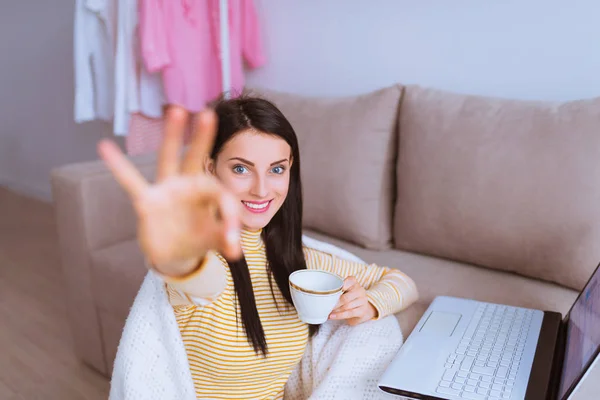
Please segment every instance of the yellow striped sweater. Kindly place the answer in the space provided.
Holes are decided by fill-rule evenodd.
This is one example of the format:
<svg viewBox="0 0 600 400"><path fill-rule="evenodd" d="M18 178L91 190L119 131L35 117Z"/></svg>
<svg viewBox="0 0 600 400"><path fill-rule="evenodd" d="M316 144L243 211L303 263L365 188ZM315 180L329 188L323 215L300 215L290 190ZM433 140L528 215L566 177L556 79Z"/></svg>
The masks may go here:
<svg viewBox="0 0 600 400"><path fill-rule="evenodd" d="M174 310L186 350L196 392L197 398L224 399L281 399L286 381L303 354L308 338L308 326L300 321L293 306L288 306L277 286L273 285L279 311L274 302L267 275L265 247L259 231L242 231L241 239L243 252L249 269L257 307L265 334L268 350L267 358L255 353L254 349L247 339L241 321L236 324L236 312L241 316L239 304L235 299L233 279L225 261L220 255L212 253L212 258L208 257L199 271L184 279L166 279L169 298ZM367 291L368 299L378 312L378 318L400 311L416 300L417 291L413 281L399 270L345 261L330 254L304 247L307 268L327 270L343 277L354 276Z"/></svg>

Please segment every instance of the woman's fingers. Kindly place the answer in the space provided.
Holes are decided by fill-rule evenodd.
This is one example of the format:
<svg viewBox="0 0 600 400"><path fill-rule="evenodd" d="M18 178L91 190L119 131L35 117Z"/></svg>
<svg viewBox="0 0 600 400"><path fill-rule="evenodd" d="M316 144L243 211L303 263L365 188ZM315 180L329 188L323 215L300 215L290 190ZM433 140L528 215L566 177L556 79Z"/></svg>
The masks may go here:
<svg viewBox="0 0 600 400"><path fill-rule="evenodd" d="M344 307L349 303L356 299L361 297L361 291L359 290L350 290L342 295L340 298L336 307L336 310L340 310Z"/></svg>
<svg viewBox="0 0 600 400"><path fill-rule="evenodd" d="M368 302L367 298L363 296L358 296L352 300L347 302L343 305L334 311L334 313L338 313L355 309L361 307L365 306Z"/></svg>
<svg viewBox="0 0 600 400"><path fill-rule="evenodd" d="M344 278L343 286L343 290L347 292L347 291L351 291L358 283L355 277L354 276L350 276L345 279Z"/></svg>
<svg viewBox="0 0 600 400"><path fill-rule="evenodd" d="M338 309L348 302L360 295L355 290L361 288L353 275L344 279L342 291L343 289L344 293L340 298L337 303L335 309Z"/></svg>
<svg viewBox="0 0 600 400"><path fill-rule="evenodd" d="M144 177L139 171L122 152L118 146L110 140L104 139L99 142L98 147L98 152L100 156L105 162L119 183L129 194L132 198L137 199L143 191L147 188L148 184Z"/></svg>
<svg viewBox="0 0 600 400"><path fill-rule="evenodd" d="M164 137L158 152L157 175L157 181L159 182L178 173L180 166L180 151L182 147L184 134L188 119L188 113L184 108L176 106L171 106L167 112L164 125Z"/></svg>
<svg viewBox="0 0 600 400"><path fill-rule="evenodd" d="M217 130L217 121L216 114L211 110L205 110L198 114L194 131L189 148L185 156L182 166L182 173L187 174L192 174L204 172L204 165L206 158L210 156Z"/></svg>
<svg viewBox="0 0 600 400"><path fill-rule="evenodd" d="M368 305L368 300L365 293L361 293L360 291L356 291L351 298L347 298L342 302L340 302L336 308L330 313L331 317L335 319L345 319L353 317L349 312L353 312L358 309L359 310L364 307Z"/></svg>
<svg viewBox="0 0 600 400"><path fill-rule="evenodd" d="M364 306L360 306L360 307L345 311L338 312L334 312L331 314L331 318L334 319L341 319L345 320L354 318L358 318L362 316L365 312L366 310Z"/></svg>
<svg viewBox="0 0 600 400"><path fill-rule="evenodd" d="M230 194L225 191L221 191L218 197L218 203L220 215L222 220L221 243L221 247L224 257L231 260L237 260L241 257L242 253L240 242L240 234L239 205L237 200Z"/></svg>
<svg viewBox="0 0 600 400"><path fill-rule="evenodd" d="M349 277L344 280L344 284L343 286L346 291L341 297L336 307L330 315L330 319L341 320L346 320L349 325L356 325L371 319L375 317L374 308L369 302L366 291L358 282L355 277Z"/></svg>
<svg viewBox="0 0 600 400"><path fill-rule="evenodd" d="M182 178L185 179L190 179L191 186L187 191L190 201L194 202L194 207L201 207L199 204L215 211L210 217L215 219L214 223L209 226L216 226L218 239L216 244L219 248L225 258L237 259L241 256L240 235L241 226L239 216L239 201L221 185L218 181L206 175L197 175L196 177Z"/></svg>
<svg viewBox="0 0 600 400"><path fill-rule="evenodd" d="M366 296L364 296L348 304L345 309L333 311L330 315L330 319L341 320L346 320L350 325L354 325L376 318L378 314L376 308L370 304Z"/></svg>

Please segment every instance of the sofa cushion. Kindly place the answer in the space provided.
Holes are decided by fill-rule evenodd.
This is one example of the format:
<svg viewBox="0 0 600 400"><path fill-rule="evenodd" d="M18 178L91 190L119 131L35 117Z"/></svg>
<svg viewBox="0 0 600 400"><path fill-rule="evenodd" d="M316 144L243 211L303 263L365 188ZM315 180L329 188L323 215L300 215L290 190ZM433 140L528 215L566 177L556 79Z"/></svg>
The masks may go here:
<svg viewBox="0 0 600 400"><path fill-rule="evenodd" d="M336 98L313 98L261 89L250 89L247 93L263 97L277 105L293 126L299 141L304 198L304 226L374 249L391 248L394 186L395 150L397 114L402 87L393 86L359 96Z"/></svg>
<svg viewBox="0 0 600 400"><path fill-rule="evenodd" d="M576 289L581 289L600 260L600 99L555 103L507 100L449 93L412 86L405 88L401 111L394 232L395 247L402 249L504 270L555 282Z"/></svg>
<svg viewBox="0 0 600 400"><path fill-rule="evenodd" d="M444 295L469 298L482 301L560 312L564 315L568 312L578 293L574 290L551 283L521 276L510 272L494 270L428 256L393 249L385 251L373 251L312 231L304 231L305 234L319 240L328 242L347 250L369 263L400 269L415 281L419 292L419 299L415 304L397 314L403 334L408 336L436 295Z"/></svg>
<svg viewBox="0 0 600 400"><path fill-rule="evenodd" d="M136 239L130 239L94 252L92 256L92 292L99 311L111 313L124 321L127 316L135 298L148 271L144 263L144 258Z"/></svg>

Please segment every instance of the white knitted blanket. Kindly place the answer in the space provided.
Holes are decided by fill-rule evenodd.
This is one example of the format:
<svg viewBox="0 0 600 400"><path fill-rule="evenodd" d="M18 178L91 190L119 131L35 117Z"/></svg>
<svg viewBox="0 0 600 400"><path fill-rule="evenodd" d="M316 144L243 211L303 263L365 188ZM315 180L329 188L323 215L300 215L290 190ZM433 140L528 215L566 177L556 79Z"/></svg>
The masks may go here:
<svg viewBox="0 0 600 400"><path fill-rule="evenodd" d="M195 391L186 353L173 310L168 300L163 281L155 274L150 271L145 278L128 316L118 349L113 371L109 400L196 400ZM389 316L378 321L371 321L352 328L340 321L329 321L321 326L319 333L310 340L304 355L288 381L285 390L285 400L310 399L390 399L395 398L377 389L377 381L402 344L403 337L395 316ZM363 261L352 254L336 246L303 236L304 245L353 261Z"/></svg>

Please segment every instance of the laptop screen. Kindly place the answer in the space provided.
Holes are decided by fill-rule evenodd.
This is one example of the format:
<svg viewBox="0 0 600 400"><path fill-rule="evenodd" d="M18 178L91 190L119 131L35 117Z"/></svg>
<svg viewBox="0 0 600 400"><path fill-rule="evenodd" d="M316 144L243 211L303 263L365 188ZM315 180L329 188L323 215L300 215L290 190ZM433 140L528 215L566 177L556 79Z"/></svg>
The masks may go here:
<svg viewBox="0 0 600 400"><path fill-rule="evenodd" d="M598 353L600 346L600 266L596 271L579 296L570 311L566 329L567 334L566 341L565 355L561 380L559 390L559 399L562 399L572 386L578 382Z"/></svg>

